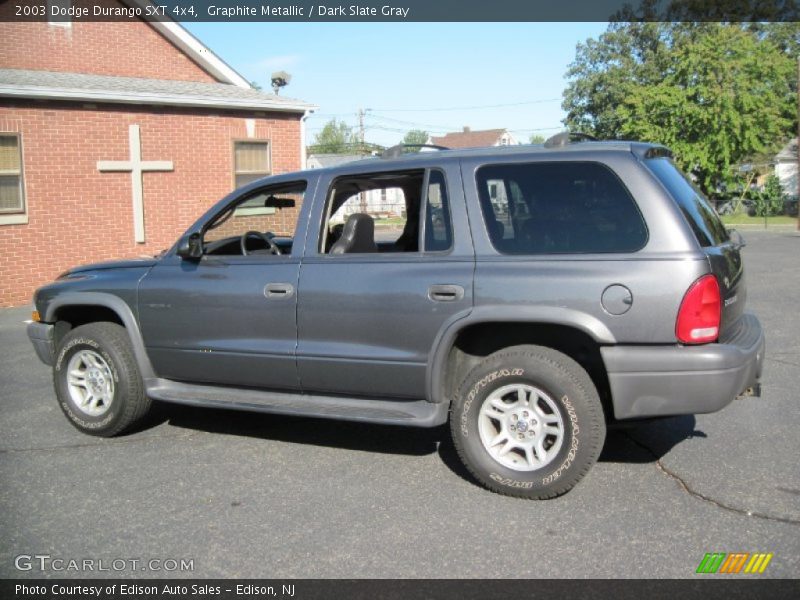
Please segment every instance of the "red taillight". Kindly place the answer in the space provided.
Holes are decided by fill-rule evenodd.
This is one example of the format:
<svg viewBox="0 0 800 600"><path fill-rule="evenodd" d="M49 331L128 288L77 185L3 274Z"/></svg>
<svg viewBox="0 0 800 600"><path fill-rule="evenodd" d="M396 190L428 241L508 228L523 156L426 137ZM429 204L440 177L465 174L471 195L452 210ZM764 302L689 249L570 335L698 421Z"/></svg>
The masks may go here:
<svg viewBox="0 0 800 600"><path fill-rule="evenodd" d="M676 335L679 341L688 344L696 344L712 342L718 339L721 315L721 301L719 285L715 276L709 274L700 278L691 285L684 297L679 310L676 325Z"/></svg>

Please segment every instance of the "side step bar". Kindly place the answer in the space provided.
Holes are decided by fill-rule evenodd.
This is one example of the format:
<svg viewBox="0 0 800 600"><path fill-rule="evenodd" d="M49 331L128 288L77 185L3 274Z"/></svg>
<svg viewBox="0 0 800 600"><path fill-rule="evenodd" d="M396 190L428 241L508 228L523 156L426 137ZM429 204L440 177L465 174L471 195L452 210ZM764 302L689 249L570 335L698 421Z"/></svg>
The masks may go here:
<svg viewBox="0 0 800 600"><path fill-rule="evenodd" d="M182 383L156 377L145 381L147 395L152 399L187 405L230 409L383 424L422 427L436 427L447 422L448 403L431 403L425 400L381 400L331 396L287 393Z"/></svg>

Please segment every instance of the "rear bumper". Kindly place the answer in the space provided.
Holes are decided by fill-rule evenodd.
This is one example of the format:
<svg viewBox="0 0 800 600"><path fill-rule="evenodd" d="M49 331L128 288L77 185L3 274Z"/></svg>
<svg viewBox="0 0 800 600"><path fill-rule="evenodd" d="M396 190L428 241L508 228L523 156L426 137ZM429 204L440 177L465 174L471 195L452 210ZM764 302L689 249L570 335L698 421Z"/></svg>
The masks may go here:
<svg viewBox="0 0 800 600"><path fill-rule="evenodd" d="M744 391L758 382L761 376L764 357L765 339L760 322L753 314L745 314L737 325L720 343L697 346L613 346L600 348L607 369L615 417L621 419L715 412L723 408Z"/></svg>
<svg viewBox="0 0 800 600"><path fill-rule="evenodd" d="M29 338L33 345L37 355L41 361L47 365L52 366L54 362L55 349L54 340L54 326L51 324L35 322L30 322L27 327L27 333Z"/></svg>

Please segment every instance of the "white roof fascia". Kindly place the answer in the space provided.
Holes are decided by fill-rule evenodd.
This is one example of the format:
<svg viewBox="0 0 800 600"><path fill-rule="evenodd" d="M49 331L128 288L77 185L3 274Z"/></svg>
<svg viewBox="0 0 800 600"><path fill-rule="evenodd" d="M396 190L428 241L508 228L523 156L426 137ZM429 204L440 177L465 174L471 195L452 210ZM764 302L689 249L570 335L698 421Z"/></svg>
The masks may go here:
<svg viewBox="0 0 800 600"><path fill-rule="evenodd" d="M316 106L304 103L276 102L209 96L160 93L111 91L61 88L0 84L0 96L60 100L75 100L79 101L136 104L212 107L226 109L251 109L267 111L292 112L304 113L309 110L315 110Z"/></svg>

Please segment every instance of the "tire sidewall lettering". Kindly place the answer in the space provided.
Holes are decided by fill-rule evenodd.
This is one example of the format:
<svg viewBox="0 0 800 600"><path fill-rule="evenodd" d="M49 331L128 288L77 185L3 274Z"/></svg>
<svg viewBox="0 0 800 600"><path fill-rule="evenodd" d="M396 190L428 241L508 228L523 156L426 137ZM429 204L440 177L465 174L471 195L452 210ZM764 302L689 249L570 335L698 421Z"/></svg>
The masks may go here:
<svg viewBox="0 0 800 600"><path fill-rule="evenodd" d="M467 394L460 417L460 425L462 434L465 438L469 436L469 412L472 404L480 391L488 385L501 377L523 377L525 372L524 369L518 368L509 369L507 368L501 368L486 375L473 385Z"/></svg>
<svg viewBox="0 0 800 600"><path fill-rule="evenodd" d="M554 472L547 476L542 478L542 485L549 485L561 477L573 464L578 451L580 442L579 439L580 429L576 410L566 394L561 399L561 403L565 408L571 424L571 438L570 449L565 460L561 464Z"/></svg>
<svg viewBox="0 0 800 600"><path fill-rule="evenodd" d="M489 477L494 481L502 485L513 488L528 489L533 487L534 483L530 481L520 481L505 477L493 472L490 472Z"/></svg>
<svg viewBox="0 0 800 600"><path fill-rule="evenodd" d="M570 440L567 449L560 450L561 456L553 463L540 470L526 472L522 471L518 472L498 464L488 454L483 447L477 448L479 435L470 436L470 431L477 428L479 408L475 406L481 404L491 391L509 383L506 378L522 379L539 387L550 388L546 383L525 377L525 368L511 367L497 368L484 375L470 387L464 399L458 418L458 431L468 445L481 456L484 465L493 465L484 471L495 485L499 485L509 489L533 491L538 488L545 488L564 478L573 469L581 447L581 431L579 411L566 390L554 390L562 393L550 395L555 399L564 420L570 422L566 434Z"/></svg>
<svg viewBox="0 0 800 600"><path fill-rule="evenodd" d="M79 345L83 345L88 346L97 351L101 351L100 346L97 342L89 338L78 337L71 340L64 344L60 351L54 368L57 372L61 370L65 359L70 350Z"/></svg>

